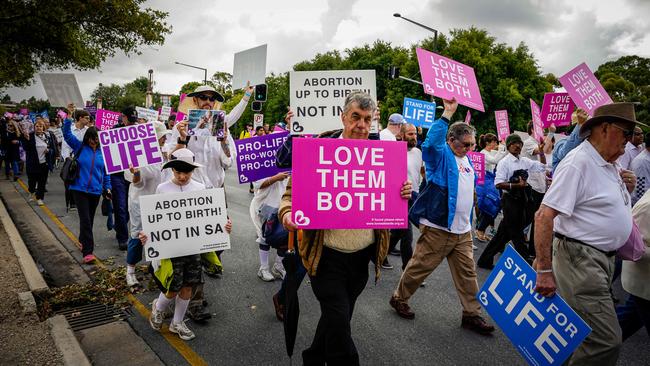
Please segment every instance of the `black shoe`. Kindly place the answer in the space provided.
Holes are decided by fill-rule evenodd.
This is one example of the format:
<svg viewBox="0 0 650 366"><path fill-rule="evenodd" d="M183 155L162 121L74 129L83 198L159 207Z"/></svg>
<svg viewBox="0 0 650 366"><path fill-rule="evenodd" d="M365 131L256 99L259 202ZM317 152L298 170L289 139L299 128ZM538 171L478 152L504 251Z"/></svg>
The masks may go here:
<svg viewBox="0 0 650 366"><path fill-rule="evenodd" d="M463 316L461 324L462 328L470 330L482 335L490 335L495 329L495 327L489 324L480 316Z"/></svg>
<svg viewBox="0 0 650 366"><path fill-rule="evenodd" d="M395 256L401 256L401 254L400 250L394 249L390 251L389 250L389 254Z"/></svg>
<svg viewBox="0 0 650 366"><path fill-rule="evenodd" d="M210 313L203 311L205 310L201 307L194 307L190 309L188 309L187 314L190 319L196 322L205 322L213 317Z"/></svg>
<svg viewBox="0 0 650 366"><path fill-rule="evenodd" d="M128 249L128 245L127 242L118 242L118 249L123 251Z"/></svg>
<svg viewBox="0 0 650 366"><path fill-rule="evenodd" d="M477 262L477 267L488 270L492 270L494 268L494 264L490 263Z"/></svg>
<svg viewBox="0 0 650 366"><path fill-rule="evenodd" d="M387 269L392 269L394 268L392 264L391 265L386 257L381 265L382 268Z"/></svg>
<svg viewBox="0 0 650 366"><path fill-rule="evenodd" d="M415 315L413 311L412 311L407 303L399 300L395 297L394 296L390 299L389 303L391 307L393 307L399 316L405 319L409 319L410 320L414 319Z"/></svg>

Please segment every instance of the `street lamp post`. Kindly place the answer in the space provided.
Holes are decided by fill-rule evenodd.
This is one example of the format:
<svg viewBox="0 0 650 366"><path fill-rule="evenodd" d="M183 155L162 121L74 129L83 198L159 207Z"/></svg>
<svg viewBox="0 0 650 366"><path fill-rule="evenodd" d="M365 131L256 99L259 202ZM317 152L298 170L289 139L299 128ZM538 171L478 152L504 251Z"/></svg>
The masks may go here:
<svg viewBox="0 0 650 366"><path fill-rule="evenodd" d="M204 84L207 84L207 69L205 68L200 67L187 64L178 62L175 62L175 64L182 65L188 67L199 69L204 71Z"/></svg>
<svg viewBox="0 0 650 366"><path fill-rule="evenodd" d="M434 37L433 52L436 52L436 49L438 32L437 30L427 26L420 23L407 18L398 13L394 13L393 16L399 18L403 19L411 23L419 26L434 33Z"/></svg>

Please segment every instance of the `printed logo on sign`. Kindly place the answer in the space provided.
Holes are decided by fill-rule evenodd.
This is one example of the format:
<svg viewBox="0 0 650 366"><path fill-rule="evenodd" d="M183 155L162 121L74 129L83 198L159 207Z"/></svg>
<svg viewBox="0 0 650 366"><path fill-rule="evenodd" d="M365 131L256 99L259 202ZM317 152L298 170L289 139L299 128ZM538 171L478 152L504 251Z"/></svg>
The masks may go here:
<svg viewBox="0 0 650 366"><path fill-rule="evenodd" d="M301 226L307 226L310 224L311 220L307 217L304 214L301 210L297 210L295 214L295 221L296 225Z"/></svg>

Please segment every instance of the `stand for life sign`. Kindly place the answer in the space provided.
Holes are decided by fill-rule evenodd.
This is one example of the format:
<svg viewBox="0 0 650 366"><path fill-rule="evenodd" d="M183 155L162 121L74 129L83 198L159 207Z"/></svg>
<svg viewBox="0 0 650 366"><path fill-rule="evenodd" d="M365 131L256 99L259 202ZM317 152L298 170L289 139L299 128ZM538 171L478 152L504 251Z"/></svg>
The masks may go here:
<svg viewBox="0 0 650 366"><path fill-rule="evenodd" d="M591 332L590 328L559 295L547 298L535 292L536 273L511 246L507 246L503 254L477 295L479 301L527 362L531 365L561 365Z"/></svg>
<svg viewBox="0 0 650 366"><path fill-rule="evenodd" d="M421 127L426 129L430 128L435 119L436 103L434 102L428 102L420 100L408 98L404 98L403 109L403 117L410 123L417 127Z"/></svg>
<svg viewBox="0 0 650 366"><path fill-rule="evenodd" d="M407 200L401 198L400 193L402 185L407 179L406 143L371 140L341 139L312 139L301 138L293 140L292 165L292 210L295 224L304 229L386 229L407 227Z"/></svg>
<svg viewBox="0 0 650 366"><path fill-rule="evenodd" d="M140 206L143 230L147 234L148 240L145 246L146 260L171 258L220 250L230 249L230 237L224 228L228 221L226 207L224 188L214 188L205 190L177 193L170 193L142 196L140 198Z"/></svg>
<svg viewBox="0 0 650 366"><path fill-rule="evenodd" d="M268 135L237 140L235 142L235 147L237 154L237 166L239 179L239 183L247 183L270 177L281 172L290 171L290 168L279 168L276 164L276 152L282 145L289 135L288 131L273 133Z"/></svg>

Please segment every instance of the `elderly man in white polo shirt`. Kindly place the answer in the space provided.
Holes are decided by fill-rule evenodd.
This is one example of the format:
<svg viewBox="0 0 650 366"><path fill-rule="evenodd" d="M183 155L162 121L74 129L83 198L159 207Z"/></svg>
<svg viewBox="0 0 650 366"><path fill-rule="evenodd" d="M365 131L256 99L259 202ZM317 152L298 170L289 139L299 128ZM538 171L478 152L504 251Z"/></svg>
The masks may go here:
<svg viewBox="0 0 650 366"><path fill-rule="evenodd" d="M610 287L614 270L614 253L627 241L632 229L632 218L629 193L635 188L636 180L633 172L621 169L616 160L624 153L626 144L633 135L636 122L633 103L614 103L596 108L594 115L581 126L580 134L585 140L565 157L557 167L553 181L536 215L535 243L537 254L535 266L537 273L536 291L547 297L553 296L556 290L593 330L568 360L568 365L615 365L620 351L621 333L610 292Z"/></svg>
<svg viewBox="0 0 650 366"><path fill-rule="evenodd" d="M382 130L379 135L380 140L387 141L396 141L396 136L400 135L401 128L402 124L406 124L406 121L402 115L397 113L394 113L389 116L387 128Z"/></svg>

